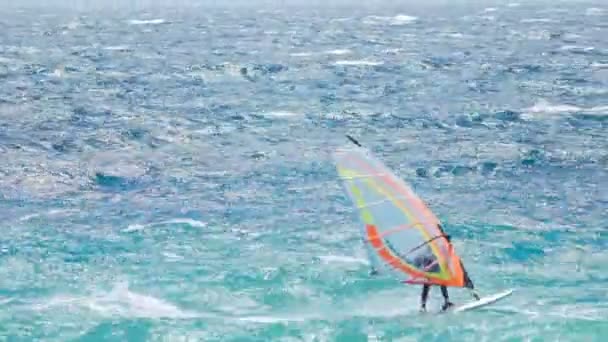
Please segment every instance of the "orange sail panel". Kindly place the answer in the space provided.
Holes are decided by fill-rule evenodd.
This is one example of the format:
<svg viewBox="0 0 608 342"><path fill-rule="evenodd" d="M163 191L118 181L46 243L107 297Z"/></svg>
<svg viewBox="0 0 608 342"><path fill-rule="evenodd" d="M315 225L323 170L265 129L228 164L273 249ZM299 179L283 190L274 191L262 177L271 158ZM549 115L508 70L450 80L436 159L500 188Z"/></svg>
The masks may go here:
<svg viewBox="0 0 608 342"><path fill-rule="evenodd" d="M395 176L382 162L373 156L371 152L361 147L354 147L347 150L337 150L333 156L338 172L346 190L358 210L363 223L362 234L370 258L373 264L391 272L400 278L408 276L406 282L416 284L430 284L461 287L465 286L465 279L462 264L449 241L445 238L438 219L425 204L404 181Z"/></svg>

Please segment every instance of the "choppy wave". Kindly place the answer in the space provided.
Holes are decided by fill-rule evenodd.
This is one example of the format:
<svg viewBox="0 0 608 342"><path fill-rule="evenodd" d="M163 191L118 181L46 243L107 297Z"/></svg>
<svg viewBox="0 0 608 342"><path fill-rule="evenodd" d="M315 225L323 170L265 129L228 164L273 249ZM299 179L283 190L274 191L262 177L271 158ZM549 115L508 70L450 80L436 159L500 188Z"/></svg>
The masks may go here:
<svg viewBox="0 0 608 342"><path fill-rule="evenodd" d="M603 336L605 246L608 147L607 42L602 36L606 12L586 4L564 1L554 8L533 1L517 3L414 5L405 10L354 5L316 11L313 5L293 11L277 5L261 10L231 5L230 10L172 4L120 11L22 10L3 16L0 49L0 188L0 331L8 340L215 340L219 339L300 340L459 340L499 339L596 340ZM479 291L485 295L507 288L523 289L504 302L461 316L418 315L420 287L409 287L384 274L371 277L356 212L339 181L330 153L349 142L343 135L354 135L414 188L444 224ZM455 303L471 300L465 291L449 289ZM432 289L429 308L438 310L442 296Z"/></svg>
<svg viewBox="0 0 608 342"><path fill-rule="evenodd" d="M156 226L168 225L177 224L184 224L192 227L199 228L205 228L207 225L207 223L200 221L192 219L182 218L176 218L172 219L166 220L144 224L132 224L123 230L125 232L133 232Z"/></svg>
<svg viewBox="0 0 608 342"><path fill-rule="evenodd" d="M588 15L593 16L600 16L605 14L606 12L606 10L602 8L593 7L591 8L586 9L585 13Z"/></svg>
<svg viewBox="0 0 608 342"><path fill-rule="evenodd" d="M393 16L378 16L374 15L368 16L363 19L363 22L367 24L384 24L393 25L397 26L410 24L417 21L418 17L400 14Z"/></svg>
<svg viewBox="0 0 608 342"><path fill-rule="evenodd" d="M178 308L177 306L166 301L155 297L131 291L126 283L118 283L110 292L101 292L83 296L63 295L59 295L48 299L43 302L31 305L31 309L35 311L65 310L72 311L88 310L96 314L108 318L149 318L156 319L163 318L184 319L202 317L199 314Z"/></svg>
<svg viewBox="0 0 608 342"><path fill-rule="evenodd" d="M366 60L339 60L334 62L335 65L354 66L375 66L383 64L384 63L380 61Z"/></svg>
<svg viewBox="0 0 608 342"><path fill-rule="evenodd" d="M532 106L528 108L524 109L524 112L531 115L538 114L562 114L583 113L601 115L608 115L608 105L588 107L587 108L573 105L565 104L552 104L545 100L541 100L543 101L539 101Z"/></svg>

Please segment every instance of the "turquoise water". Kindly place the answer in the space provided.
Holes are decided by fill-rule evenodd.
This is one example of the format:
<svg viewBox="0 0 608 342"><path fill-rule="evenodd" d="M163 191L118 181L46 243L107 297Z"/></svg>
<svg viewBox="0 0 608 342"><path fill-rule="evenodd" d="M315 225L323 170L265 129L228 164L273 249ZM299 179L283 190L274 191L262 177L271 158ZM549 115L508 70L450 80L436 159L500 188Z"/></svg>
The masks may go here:
<svg viewBox="0 0 608 342"><path fill-rule="evenodd" d="M600 1L563 1L558 4L538 2L359 6L250 7L221 8L189 4L139 7L36 6L0 9L0 277L0 337L8 341L601 341L608 332L606 292L608 173L608 8ZM441 316L418 314L420 287L406 286L389 277L372 278L359 235L359 220L337 177L329 153L347 143L346 132L358 138L409 183L441 219L482 296L514 287L515 295L484 310ZM464 290L450 290L456 304L470 299ZM439 290L432 289L429 310L440 308Z"/></svg>

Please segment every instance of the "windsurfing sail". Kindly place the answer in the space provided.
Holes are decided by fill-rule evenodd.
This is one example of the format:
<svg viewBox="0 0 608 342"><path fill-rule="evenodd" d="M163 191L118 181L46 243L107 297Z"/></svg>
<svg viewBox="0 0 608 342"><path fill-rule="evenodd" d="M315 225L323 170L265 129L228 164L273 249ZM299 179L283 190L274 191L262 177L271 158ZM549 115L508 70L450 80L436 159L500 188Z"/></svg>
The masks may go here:
<svg viewBox="0 0 608 342"><path fill-rule="evenodd" d="M426 284L473 288L473 285L452 245L444 233L439 220L406 183L394 174L368 150L359 145L348 149L338 149L333 156L337 170L347 192L359 212L362 223L362 235L372 264L379 265L401 279L406 278L404 282L412 284Z"/></svg>

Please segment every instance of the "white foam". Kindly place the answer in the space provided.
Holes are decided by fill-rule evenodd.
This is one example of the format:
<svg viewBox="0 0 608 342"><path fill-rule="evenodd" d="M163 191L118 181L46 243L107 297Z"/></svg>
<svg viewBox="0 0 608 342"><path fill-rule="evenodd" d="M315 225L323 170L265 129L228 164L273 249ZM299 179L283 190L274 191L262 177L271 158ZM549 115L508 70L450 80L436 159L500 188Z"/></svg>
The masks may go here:
<svg viewBox="0 0 608 342"><path fill-rule="evenodd" d="M550 39L550 32L546 30L540 30L538 31L532 30L528 32L527 31L526 38L527 38L531 40L546 40Z"/></svg>
<svg viewBox="0 0 608 342"><path fill-rule="evenodd" d="M563 39L566 40L575 40L581 38L582 36L578 34L572 33L567 33L563 35Z"/></svg>
<svg viewBox="0 0 608 342"><path fill-rule="evenodd" d="M259 323L271 324L275 323L296 322L302 322L308 319L304 317L284 317L262 316L247 316L245 317L240 317L239 320L243 321Z"/></svg>
<svg viewBox="0 0 608 342"><path fill-rule="evenodd" d="M554 22L554 20L547 18L526 18L528 19L523 19L519 21L522 23L547 23Z"/></svg>
<svg viewBox="0 0 608 342"><path fill-rule="evenodd" d="M418 20L418 18L414 16L410 16L401 14L394 16L390 17L384 16L368 16L363 19L364 24L387 24L397 26L402 25L406 25L414 22Z"/></svg>
<svg viewBox="0 0 608 342"><path fill-rule="evenodd" d="M97 302L102 308L106 305L112 307L121 306L128 317L143 317L160 318L164 317L175 318L182 318L197 317L198 315L181 310L176 306L170 303L160 299L130 291L127 286L117 286L108 295L97 298Z"/></svg>
<svg viewBox="0 0 608 342"><path fill-rule="evenodd" d="M131 20L128 22L132 25L155 25L162 24L166 22L166 20L160 18L158 19L141 20L135 19Z"/></svg>
<svg viewBox="0 0 608 342"><path fill-rule="evenodd" d="M370 263L365 259L350 256L328 255L323 255L318 257L320 259L326 263L333 263L337 262L339 263L358 264L362 264L367 265Z"/></svg>
<svg viewBox="0 0 608 342"><path fill-rule="evenodd" d="M354 18L349 17L346 17L342 18L335 18L330 20L330 22L344 22L352 20Z"/></svg>
<svg viewBox="0 0 608 342"><path fill-rule="evenodd" d="M608 115L608 105L604 105L600 106L596 106L589 108L584 109L584 112L588 114Z"/></svg>
<svg viewBox="0 0 608 342"><path fill-rule="evenodd" d="M526 114L563 114L582 113L591 114L608 115L608 105L590 107L586 108L572 105L564 104L552 104L545 100L540 100L535 104L531 107L524 109Z"/></svg>
<svg viewBox="0 0 608 342"><path fill-rule="evenodd" d="M413 303L408 303L407 300L403 300L402 305L394 305L395 298L403 298L403 294L404 293L392 290L388 290L384 291L377 291L374 295L373 300L361 300L353 297L352 307L347 308L348 314L349 317L358 316L378 318L389 318L401 316L418 312L418 307Z"/></svg>
<svg viewBox="0 0 608 342"><path fill-rule="evenodd" d="M335 56L351 54L352 52L351 50L347 49L332 49L334 50L329 50L321 52L321 54L330 55L337 55ZM298 57L308 57L316 55L320 54L319 53L307 52L294 52L289 54L291 55L289 56Z"/></svg>
<svg viewBox="0 0 608 342"><path fill-rule="evenodd" d="M590 65L590 66L594 68L601 69L603 69L608 68L608 63L603 63L595 62Z"/></svg>
<svg viewBox="0 0 608 342"><path fill-rule="evenodd" d="M67 307L73 309L88 309L106 317L149 318L190 318L201 317L202 315L192 312L182 310L173 304L158 298L133 292L128 289L128 284L118 284L108 293L100 293L90 296L56 296L45 302L32 305L31 308L38 311L57 308L58 307Z"/></svg>
<svg viewBox="0 0 608 342"><path fill-rule="evenodd" d="M125 79L131 76L129 75L131 74L127 73L118 71L98 71L97 74L101 76L105 76L110 78L121 79ZM105 90L107 89L102 89Z"/></svg>
<svg viewBox="0 0 608 342"><path fill-rule="evenodd" d="M290 53L291 56L298 57L308 57L313 55L313 53L311 52L297 52L293 53Z"/></svg>
<svg viewBox="0 0 608 342"><path fill-rule="evenodd" d="M22 46L8 45L4 45L4 50L7 52L17 52L27 54L35 54L40 52L41 51L37 48L32 46Z"/></svg>
<svg viewBox="0 0 608 342"><path fill-rule="evenodd" d="M335 65L354 66L374 66L381 65L384 63L382 62L377 61L361 60L341 60L334 62Z"/></svg>
<svg viewBox="0 0 608 342"><path fill-rule="evenodd" d="M352 53L352 51L348 49L336 49L332 50L326 51L326 54L335 55L344 55Z"/></svg>
<svg viewBox="0 0 608 342"><path fill-rule="evenodd" d="M158 223L161 224L167 224L184 223L189 225L193 227L202 228L206 227L207 223L200 221L192 219L184 218L175 218L177 219L172 219Z"/></svg>
<svg viewBox="0 0 608 342"><path fill-rule="evenodd" d="M63 65L59 65L61 66L56 67L53 72L52 74L54 77L61 78L65 76L65 69Z"/></svg>
<svg viewBox="0 0 608 342"><path fill-rule="evenodd" d="M447 33L446 35L447 37L456 38L462 38L465 36L461 33L457 32L450 32L452 33Z"/></svg>
<svg viewBox="0 0 608 342"><path fill-rule="evenodd" d="M21 221L19 222L30 220L30 219L42 216L59 216L59 215L71 213L76 212L76 210L70 209L52 209L42 213L36 213L25 215L19 218L18 221Z"/></svg>
<svg viewBox="0 0 608 342"><path fill-rule="evenodd" d="M126 232L131 232L140 231L150 227L162 225L175 224L186 224L192 227L203 228L207 226L207 223L200 221L192 219L186 218L176 218L162 221L145 224L131 224L126 228L121 231Z"/></svg>
<svg viewBox="0 0 608 342"><path fill-rule="evenodd" d="M89 173L92 175L99 173L112 176L127 178L135 178L144 176L147 170L145 166L135 160L128 159L124 153L118 153L114 151L112 152L103 152L95 153L89 163Z"/></svg>
<svg viewBox="0 0 608 342"><path fill-rule="evenodd" d="M107 46L102 49L112 51L117 51L128 50L129 48L128 46L124 45L119 45L115 46Z"/></svg>
<svg viewBox="0 0 608 342"><path fill-rule="evenodd" d="M181 256L174 253L168 252L163 252L162 254L168 259L166 260L173 261L177 261L185 259Z"/></svg>
<svg viewBox="0 0 608 342"><path fill-rule="evenodd" d="M268 112L263 112L262 115L266 117L284 118L288 118L293 117L300 116L300 114L295 112L287 111L270 111Z"/></svg>
<svg viewBox="0 0 608 342"><path fill-rule="evenodd" d="M131 224L126 228L121 231L126 232L133 232L137 231L144 230L146 226L139 224Z"/></svg>
<svg viewBox="0 0 608 342"><path fill-rule="evenodd" d="M593 7L592 8L588 8L585 13L586 15L591 16L600 16L604 14L605 12L605 10L601 8L597 8Z"/></svg>
<svg viewBox="0 0 608 342"><path fill-rule="evenodd" d="M415 22L418 18L414 16L402 15L398 15L393 18L392 17L391 24L394 25L399 25L408 24L412 22Z"/></svg>
<svg viewBox="0 0 608 342"><path fill-rule="evenodd" d="M519 7L521 5L518 3L509 3L508 2L507 7L511 7L511 8L515 7Z"/></svg>
<svg viewBox="0 0 608 342"><path fill-rule="evenodd" d="M570 105L564 104L560 104L554 105L545 100L539 101L531 107L525 109L526 112L533 113L547 113L551 114L558 113L569 113L581 111L581 107Z"/></svg>
<svg viewBox="0 0 608 342"><path fill-rule="evenodd" d="M403 49L401 48L388 48L382 51L383 53L392 54L397 54L403 51Z"/></svg>
<svg viewBox="0 0 608 342"><path fill-rule="evenodd" d="M202 135L204 136L216 134L224 134L232 132L238 129L234 126L230 125L220 125L219 127L217 126L210 126L200 129L191 131L191 134L196 135Z"/></svg>
<svg viewBox="0 0 608 342"><path fill-rule="evenodd" d="M39 216L41 215L38 213L33 213L35 214L30 214L23 216L18 219L18 221L26 221Z"/></svg>
<svg viewBox="0 0 608 342"><path fill-rule="evenodd" d="M487 7L489 8L485 8L484 11L485 12L496 12L497 10L497 8L491 7Z"/></svg>
<svg viewBox="0 0 608 342"><path fill-rule="evenodd" d="M595 50L595 47L591 46L586 47L582 46L572 45L565 45L561 47L562 50L569 51L583 51L587 52Z"/></svg>

